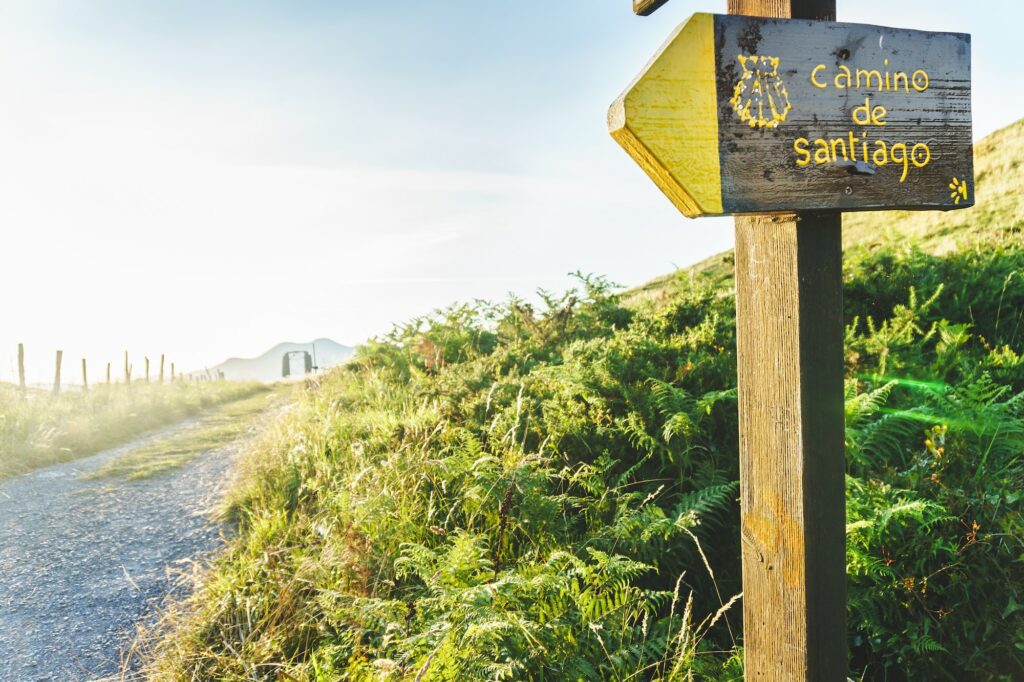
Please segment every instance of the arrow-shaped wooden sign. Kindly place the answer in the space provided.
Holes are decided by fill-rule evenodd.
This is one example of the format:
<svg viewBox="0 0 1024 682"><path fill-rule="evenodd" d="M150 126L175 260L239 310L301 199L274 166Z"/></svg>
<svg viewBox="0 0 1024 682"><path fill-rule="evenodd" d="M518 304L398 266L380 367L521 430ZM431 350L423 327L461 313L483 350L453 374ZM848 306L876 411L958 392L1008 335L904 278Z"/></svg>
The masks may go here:
<svg viewBox="0 0 1024 682"><path fill-rule="evenodd" d="M681 25L609 111L610 133L686 216L807 210L936 209L964 208L974 204L970 83L970 37L965 34L927 32L845 23L697 14Z"/></svg>

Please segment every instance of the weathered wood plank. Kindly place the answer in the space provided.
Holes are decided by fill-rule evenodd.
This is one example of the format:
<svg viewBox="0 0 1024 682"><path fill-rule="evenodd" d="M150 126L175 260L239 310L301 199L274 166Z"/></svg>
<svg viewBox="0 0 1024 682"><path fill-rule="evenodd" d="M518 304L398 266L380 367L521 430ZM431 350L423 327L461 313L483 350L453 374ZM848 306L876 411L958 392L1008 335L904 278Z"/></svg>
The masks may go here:
<svg viewBox="0 0 1024 682"><path fill-rule="evenodd" d="M786 4L776 1L753 16L696 14L675 32L639 77L613 105L609 113L609 131L685 215L689 216L807 210L944 209L966 208L974 204L969 36L835 22L771 18L762 15ZM811 16L822 16L808 0L793 6ZM702 103L713 96L713 112ZM738 6L760 7L749 0Z"/></svg>
<svg viewBox="0 0 1024 682"><path fill-rule="evenodd" d="M737 217L736 222L737 314L744 617L744 633L747 679L787 681L808 680L841 680L845 670L845 558L841 243L839 214Z"/></svg>
<svg viewBox="0 0 1024 682"><path fill-rule="evenodd" d="M841 215L837 212L736 217L736 269L745 665L745 679L763 682L835 682L846 678L845 622L846 611L845 538ZM835 1L791 3L785 0L730 0L729 12L834 19Z"/></svg>
<svg viewBox="0 0 1024 682"><path fill-rule="evenodd" d="M966 34L932 33L853 24L716 16L716 61L718 67L719 145L724 209L733 213L786 209L957 208L974 204L970 89L970 39ZM759 103L759 95L749 89L781 83L791 108L778 123L748 111L749 120L737 115L737 105ZM755 76L765 63L743 65L740 56L767 55L779 61L764 76ZM951 194L953 179L967 181L965 196Z"/></svg>

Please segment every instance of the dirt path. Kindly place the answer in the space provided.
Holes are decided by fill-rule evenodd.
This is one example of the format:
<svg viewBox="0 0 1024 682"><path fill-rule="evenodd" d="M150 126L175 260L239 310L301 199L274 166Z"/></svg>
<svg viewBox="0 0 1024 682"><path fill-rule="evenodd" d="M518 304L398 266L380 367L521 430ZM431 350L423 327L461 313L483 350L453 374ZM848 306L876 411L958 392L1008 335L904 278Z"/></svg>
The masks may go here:
<svg viewBox="0 0 1024 682"><path fill-rule="evenodd" d="M86 458L0 481L0 680L15 682L86 680L117 673L121 649L130 642L137 622L146 617L172 587L166 570L218 546L221 530L208 514L223 493L227 475L240 443L203 453L183 467L156 477L133 481L116 478L88 479L88 475L104 464L142 445L198 426L194 419L117 448Z"/></svg>

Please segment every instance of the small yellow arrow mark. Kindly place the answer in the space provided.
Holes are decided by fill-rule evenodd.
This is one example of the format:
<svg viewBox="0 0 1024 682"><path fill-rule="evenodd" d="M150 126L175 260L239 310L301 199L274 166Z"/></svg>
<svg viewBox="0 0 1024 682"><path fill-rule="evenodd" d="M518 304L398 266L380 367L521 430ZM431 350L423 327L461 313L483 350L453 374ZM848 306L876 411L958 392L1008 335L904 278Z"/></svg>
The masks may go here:
<svg viewBox="0 0 1024 682"><path fill-rule="evenodd" d="M965 180L961 180L954 176L948 187L952 190L950 198L954 200L954 204L957 205L962 201L966 201L968 197L968 193L967 184Z"/></svg>
<svg viewBox="0 0 1024 682"><path fill-rule="evenodd" d="M730 102L742 121L748 123L750 127L762 127L773 128L784 121L792 108L785 85L778 74L779 58L767 56L753 56L738 55L738 61L744 71L736 85Z"/></svg>

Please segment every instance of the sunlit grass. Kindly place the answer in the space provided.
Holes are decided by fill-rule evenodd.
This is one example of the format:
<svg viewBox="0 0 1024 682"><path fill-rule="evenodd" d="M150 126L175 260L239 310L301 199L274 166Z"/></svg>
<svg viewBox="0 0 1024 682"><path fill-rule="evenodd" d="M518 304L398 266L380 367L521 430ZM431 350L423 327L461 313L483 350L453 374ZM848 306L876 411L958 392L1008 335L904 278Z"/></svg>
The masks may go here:
<svg viewBox="0 0 1024 682"><path fill-rule="evenodd" d="M186 465L199 455L225 446L247 435L255 430L258 418L291 391L289 387L279 387L275 390L257 393L246 398L217 407L198 418L192 426L167 437L153 440L105 464L92 474L91 478L112 477L122 477L132 481L162 474Z"/></svg>
<svg viewBox="0 0 1024 682"><path fill-rule="evenodd" d="M677 274L662 281L664 296L632 297L628 304L600 292L589 300L550 297L547 313L521 305L453 307L362 347L353 363L306 384L294 405L247 450L228 504L239 531L211 567L194 574L198 591L171 606L139 639L132 657L148 679L500 679L739 680L743 671L737 606L741 584L734 305L729 282ZM851 679L1024 679L1024 609L999 586L1023 584L1020 548L1024 477L1024 353L1017 332L1024 296L1024 246L1016 237L939 256L897 244L853 251L845 259L847 605Z"/></svg>
<svg viewBox="0 0 1024 682"><path fill-rule="evenodd" d="M160 384L142 382L134 384L99 385L86 392L67 392L54 396L49 391L30 390L23 394L17 387L10 384L0 384L0 478L18 474L37 468L89 455L126 442L150 430L176 422L196 414L209 407L236 400L266 391L266 387L256 383L217 382Z"/></svg>

